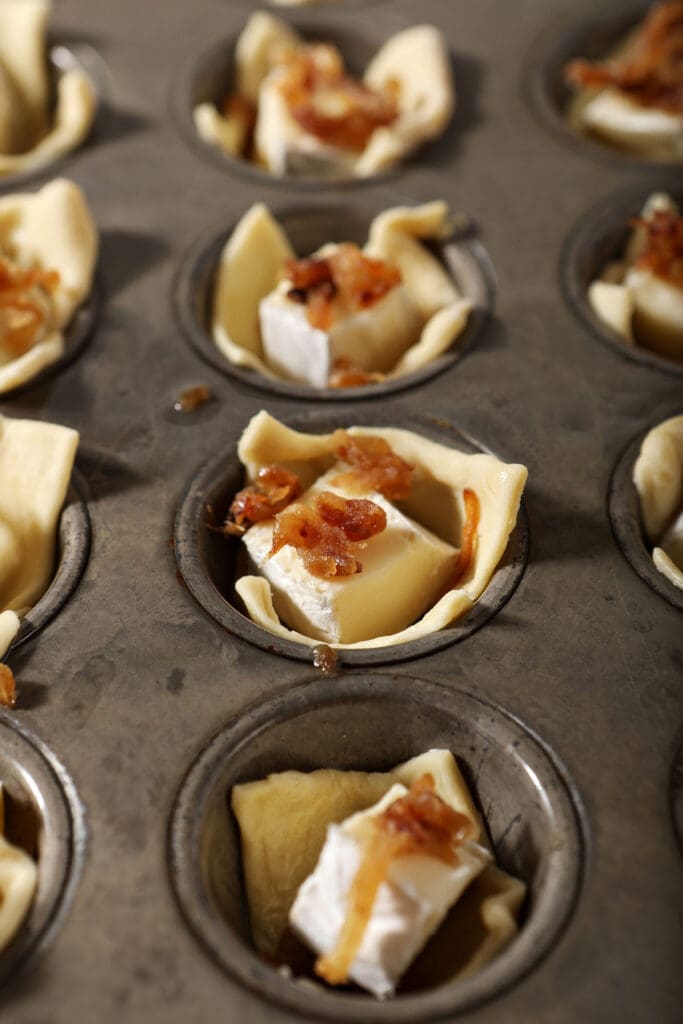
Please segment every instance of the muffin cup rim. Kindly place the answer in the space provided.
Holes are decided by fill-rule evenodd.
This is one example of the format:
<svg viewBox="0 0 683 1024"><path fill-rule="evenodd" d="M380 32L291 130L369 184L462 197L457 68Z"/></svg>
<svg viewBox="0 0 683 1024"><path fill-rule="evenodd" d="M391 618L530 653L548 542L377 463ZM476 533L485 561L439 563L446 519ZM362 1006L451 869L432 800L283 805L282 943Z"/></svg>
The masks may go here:
<svg viewBox="0 0 683 1024"><path fill-rule="evenodd" d="M265 1000L311 1017L335 1021L398 1021L429 1020L467 1011L500 996L535 968L561 938L580 899L590 838L587 815L579 791L563 761L537 733L514 714L485 696L430 680L399 674L352 672L340 679L303 679L278 694L253 702L216 731L192 761L177 790L167 832L167 855L173 893L186 924L214 961L233 978ZM186 851L199 849L200 813L219 783L209 784L228 759L237 759L253 738L269 728L318 708L393 698L396 702L429 704L434 710L449 709L454 717L466 717L462 705L482 712L511 732L504 749L516 751L512 735L525 744L526 757L545 773L554 789L553 815L559 802L572 829L568 848L564 853L569 880L566 888L557 883L557 863L548 873L552 891L543 891L540 909L544 914L560 892L562 906L548 944L526 940L530 955L506 973L496 965L508 966L509 955L525 932L523 927L511 944L473 975L418 994L408 994L382 1004L368 996L351 996L322 990L313 992L282 978L237 936L216 910L203 887L198 859L190 863ZM203 788L202 803L196 802L200 783ZM192 904L195 889L201 893L198 904ZM475 724L483 720L473 713L468 717ZM493 987L486 991L485 982L493 976ZM453 995L459 991L465 994L454 1004ZM422 699L415 696L415 683Z"/></svg>

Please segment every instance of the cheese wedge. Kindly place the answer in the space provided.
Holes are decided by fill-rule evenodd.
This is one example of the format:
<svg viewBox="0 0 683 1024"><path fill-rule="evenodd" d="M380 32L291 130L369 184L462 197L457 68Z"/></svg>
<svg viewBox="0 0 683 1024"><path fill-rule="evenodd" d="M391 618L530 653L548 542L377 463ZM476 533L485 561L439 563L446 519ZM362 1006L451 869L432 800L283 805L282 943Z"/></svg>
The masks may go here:
<svg viewBox="0 0 683 1024"><path fill-rule="evenodd" d="M598 135L623 148L635 150L647 156L680 156L683 152L683 116L635 103L615 89L607 88L580 107L580 122L583 128Z"/></svg>
<svg viewBox="0 0 683 1024"><path fill-rule="evenodd" d="M286 546L270 559L268 553L272 545L273 519L257 523L244 534L243 541L253 564L271 586L275 608L283 622L310 637L328 643L352 643L396 632L418 619L446 588L455 571L458 551L406 516L380 494L373 491L362 495L383 507L387 517L387 528L380 534L370 539L358 555L363 565L363 572L343 578L321 579L311 574L294 548ZM335 484L334 479L348 468L339 464L320 477L300 500L309 505L324 489L351 499L359 494Z"/></svg>
<svg viewBox="0 0 683 1024"><path fill-rule="evenodd" d="M381 998L394 994L401 977L467 887L492 861L491 853L476 843L468 841L458 847L456 864L450 864L431 856L417 854L401 857L391 862L386 879L378 889L359 949L349 971L349 979ZM290 924L297 935L318 954L328 954L334 949L346 918L350 890L364 854L364 843L361 832L363 822L380 814L393 802L409 792L401 783L395 785L373 806L348 818L340 825L329 825L326 841L315 869L300 887L289 915Z"/></svg>
<svg viewBox="0 0 683 1024"><path fill-rule="evenodd" d="M329 376L337 359L345 358L364 371L385 373L391 370L419 335L422 324L422 320L405 287L399 283L369 308L336 318L329 330L316 329L309 323L305 305L288 299L291 283L284 280L260 304L261 338L265 357L271 369L282 377L322 388L327 386Z"/></svg>

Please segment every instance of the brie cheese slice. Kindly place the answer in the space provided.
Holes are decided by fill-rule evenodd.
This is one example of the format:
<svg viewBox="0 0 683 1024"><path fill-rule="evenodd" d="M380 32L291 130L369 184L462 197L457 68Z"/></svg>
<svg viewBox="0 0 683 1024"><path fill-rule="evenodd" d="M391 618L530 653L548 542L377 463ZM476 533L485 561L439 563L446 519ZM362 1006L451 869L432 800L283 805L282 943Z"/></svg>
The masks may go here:
<svg viewBox="0 0 683 1024"><path fill-rule="evenodd" d="M322 579L311 574L294 548L286 545L272 557L267 557L272 544L273 519L254 524L243 536L243 542L257 571L270 583L275 607L281 619L294 629L316 640L331 643L352 643L399 631L420 617L443 593L454 574L458 550L406 516L380 494L374 491L363 495L382 507L387 517L386 530L368 541L366 547L357 553L363 567L362 572L344 578ZM325 489L351 499L359 495L333 482L348 467L338 464L320 478L299 500L310 505L315 496Z"/></svg>
<svg viewBox="0 0 683 1024"><path fill-rule="evenodd" d="M580 106L579 118L582 127L621 147L635 150L649 156L667 155L674 156L683 154L683 116L636 103L615 89L607 88Z"/></svg>
<svg viewBox="0 0 683 1024"><path fill-rule="evenodd" d="M349 972L349 978L379 998L394 994L398 981L467 887L492 861L491 854L476 842L468 841L458 847L456 863L452 865L431 856L417 854L397 858L391 862L386 879L378 889L360 946ZM360 832L363 822L382 813L389 805L409 792L404 785L395 784L375 805L350 817L340 825L329 825L326 841L315 869L300 887L289 915L291 928L316 952L326 955L334 949L347 914L349 892L363 856L364 844Z"/></svg>
<svg viewBox="0 0 683 1024"><path fill-rule="evenodd" d="M363 371L388 373L420 334L422 320L404 285L396 285L369 308L337 317L328 331L316 328L309 323L305 305L287 298L292 284L284 279L260 304L261 339L267 363L279 376L321 388L326 387L336 360L344 357Z"/></svg>

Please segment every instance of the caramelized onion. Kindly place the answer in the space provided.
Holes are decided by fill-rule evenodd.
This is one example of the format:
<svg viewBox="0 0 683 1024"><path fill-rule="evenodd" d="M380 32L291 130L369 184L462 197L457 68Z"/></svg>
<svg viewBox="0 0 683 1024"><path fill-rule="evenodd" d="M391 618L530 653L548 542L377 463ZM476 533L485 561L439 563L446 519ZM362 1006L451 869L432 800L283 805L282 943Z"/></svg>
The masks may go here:
<svg viewBox="0 0 683 1024"><path fill-rule="evenodd" d="M354 243L342 243L326 256L287 260L283 267L283 277L293 285L287 296L294 301L305 303L307 307L307 317L312 326L324 330L328 330L336 316L352 314L371 307L401 282L402 276L398 266L388 261L367 257Z"/></svg>
<svg viewBox="0 0 683 1024"><path fill-rule="evenodd" d="M465 508L465 521L462 532L461 545L452 586L456 587L468 573L473 559L480 517L480 503L478 497L472 489L464 489L463 496Z"/></svg>
<svg viewBox="0 0 683 1024"><path fill-rule="evenodd" d="M47 315L46 304L40 302L35 289L40 289L49 296L54 292L59 282L59 274L55 271L44 271L37 268L22 268L6 258L0 256L0 341L15 359L31 349L36 342L45 324Z"/></svg>
<svg viewBox="0 0 683 1024"><path fill-rule="evenodd" d="M670 282L679 288L683 288L683 216L672 210L662 210L654 212L646 218L638 218L633 221L633 225L643 228L646 233L645 248L635 264L636 267L649 270L653 274Z"/></svg>
<svg viewBox="0 0 683 1024"><path fill-rule="evenodd" d="M367 489L377 491L390 501L400 500L409 496L412 485L412 466L396 455L390 446L383 438L376 436L351 435L343 430L337 430L334 435L336 455L352 467L350 472L339 475L333 482L342 486L346 484L359 484Z"/></svg>
<svg viewBox="0 0 683 1024"><path fill-rule="evenodd" d="M683 2L670 2L653 7L636 31L625 52L620 57L602 62L573 60L565 67L565 77L568 84L590 89L614 87L642 106L658 108L674 114L683 114Z"/></svg>
<svg viewBox="0 0 683 1024"><path fill-rule="evenodd" d="M241 533L253 523L270 518L280 512L301 493L301 483L296 475L276 466L261 467L254 483L239 491L233 499L225 525L226 531L230 533Z"/></svg>
<svg viewBox="0 0 683 1024"><path fill-rule="evenodd" d="M313 508L296 502L275 517L272 544L268 557L272 557L287 544L293 546L300 556L307 570L319 578L330 578L350 576L362 571L362 564L355 555L358 549L364 546L363 542L386 529L386 516L383 509L373 502L363 499L346 499L331 492L324 491L314 499Z"/></svg>
<svg viewBox="0 0 683 1024"><path fill-rule="evenodd" d="M295 49L288 53L284 62L285 68L279 87L292 117L304 131L314 135L326 144L353 153L359 153L365 148L376 129L390 124L399 116L394 90L379 91L346 75L339 53L332 47L318 44Z"/></svg>
<svg viewBox="0 0 683 1024"><path fill-rule="evenodd" d="M381 373L364 371L350 360L345 358L338 358L334 363L328 378L328 388L346 388L362 386L381 382L385 379L385 375Z"/></svg>
<svg viewBox="0 0 683 1024"><path fill-rule="evenodd" d="M12 708L16 705L16 685L15 678L11 669L5 663L0 663L0 705Z"/></svg>

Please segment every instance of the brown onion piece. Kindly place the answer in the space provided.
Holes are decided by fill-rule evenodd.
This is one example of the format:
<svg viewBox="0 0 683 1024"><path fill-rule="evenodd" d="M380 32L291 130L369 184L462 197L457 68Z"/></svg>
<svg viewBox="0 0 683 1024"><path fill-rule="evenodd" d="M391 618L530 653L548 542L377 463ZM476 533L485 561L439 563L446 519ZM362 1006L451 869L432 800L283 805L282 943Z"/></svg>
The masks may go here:
<svg viewBox="0 0 683 1024"><path fill-rule="evenodd" d="M370 385L376 383L381 383L385 378L384 374L377 372L366 372L348 359L340 357L334 363L328 378L328 388L346 388Z"/></svg>
<svg viewBox="0 0 683 1024"><path fill-rule="evenodd" d="M376 129L391 124L398 116L395 89L391 87L383 91L376 90L345 74L340 55L332 47L318 44L292 50L287 56L285 73L278 85L293 119L307 132L314 135L327 145L353 153L359 153L365 148Z"/></svg>
<svg viewBox="0 0 683 1024"><path fill-rule="evenodd" d="M316 510L300 503L294 503L276 517L273 532L272 546L267 557L271 557L287 545L292 545L300 556L306 569L313 575L324 579L350 576L362 571L362 564L355 556L352 543L348 541L341 530L325 522Z"/></svg>
<svg viewBox="0 0 683 1024"><path fill-rule="evenodd" d="M342 429L334 433L335 452L339 458L348 463L352 468L350 472L342 474L332 482L336 484L360 484L368 489L377 491L390 501L400 500L409 496L412 485L412 466L396 455L388 443L381 437L370 435L351 435Z"/></svg>
<svg viewBox="0 0 683 1024"><path fill-rule="evenodd" d="M312 507L297 503L291 505L276 517L273 530L272 547L267 557L271 557L288 544L293 546L300 556L306 568L311 574L324 579L354 575L362 571L362 564L355 555L366 540L386 529L386 516L382 508L367 499L347 499L326 490L316 497Z"/></svg>
<svg viewBox="0 0 683 1024"><path fill-rule="evenodd" d="M37 268L22 268L6 258L0 256L0 336L3 346L10 351L14 358L18 358L31 349L36 342L46 320L45 308L30 295L31 289L40 288L48 295L52 294L58 286L60 278L58 271L44 271Z"/></svg>
<svg viewBox="0 0 683 1024"><path fill-rule="evenodd" d="M354 243L342 243L326 257L308 257L300 260L292 259L285 261L281 275L293 285L288 295L294 301L305 303L307 307L307 317L312 326L324 330L328 330L335 319L370 308L402 281L401 270L393 262L367 257Z"/></svg>
<svg viewBox="0 0 683 1024"><path fill-rule="evenodd" d="M591 89L614 87L642 106L658 108L674 114L683 114L683 2L670 2L652 8L636 31L625 52L620 57L602 62L573 60L565 67L565 80L571 85Z"/></svg>
<svg viewBox="0 0 683 1024"><path fill-rule="evenodd" d="M385 530L387 522L385 510L375 503L366 499L348 499L329 491L324 491L314 500L314 507L322 519L328 524L336 527L342 531L347 539L353 542L365 541Z"/></svg>
<svg viewBox="0 0 683 1024"><path fill-rule="evenodd" d="M0 705L11 708L15 707L17 698L16 691L16 682L12 670L5 663L0 663Z"/></svg>
<svg viewBox="0 0 683 1024"><path fill-rule="evenodd" d="M261 468L254 483L239 491L231 504L225 526L228 532L234 532L229 528L232 523L240 529L246 528L256 522L270 518L280 512L301 493L301 485L297 476L275 465Z"/></svg>

